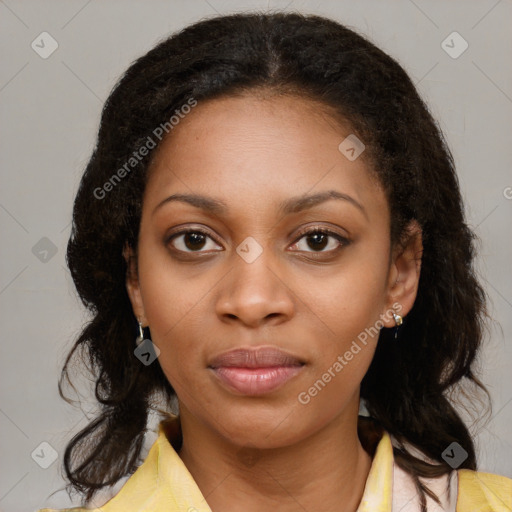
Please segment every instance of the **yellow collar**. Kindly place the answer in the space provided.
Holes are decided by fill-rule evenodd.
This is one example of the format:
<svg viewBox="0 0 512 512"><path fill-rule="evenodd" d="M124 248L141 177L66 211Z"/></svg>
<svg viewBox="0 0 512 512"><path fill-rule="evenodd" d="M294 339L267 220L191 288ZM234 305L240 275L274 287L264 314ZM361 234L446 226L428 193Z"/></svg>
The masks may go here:
<svg viewBox="0 0 512 512"><path fill-rule="evenodd" d="M391 439L387 432L383 431L382 436L377 446L369 473L367 479L362 499L356 512L392 512L393 465L393 449Z"/></svg>

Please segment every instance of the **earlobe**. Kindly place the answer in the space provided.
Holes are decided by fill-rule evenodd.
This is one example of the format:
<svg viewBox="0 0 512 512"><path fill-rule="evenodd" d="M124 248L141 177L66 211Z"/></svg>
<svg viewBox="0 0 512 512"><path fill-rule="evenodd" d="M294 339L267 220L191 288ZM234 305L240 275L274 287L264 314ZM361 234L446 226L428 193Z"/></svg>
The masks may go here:
<svg viewBox="0 0 512 512"><path fill-rule="evenodd" d="M417 295L421 269L421 264L423 247L422 240L422 230L416 220L410 222L407 228L404 242L395 249L393 256L389 274L388 289L388 311L392 311L404 318L412 308ZM387 328L395 326L396 322L392 314L388 314L385 316L386 320L385 324Z"/></svg>
<svg viewBox="0 0 512 512"><path fill-rule="evenodd" d="M127 245L123 249L123 256L126 262L127 267L126 276L126 287L135 317L143 324L147 324L143 305L138 276L136 258L133 249Z"/></svg>

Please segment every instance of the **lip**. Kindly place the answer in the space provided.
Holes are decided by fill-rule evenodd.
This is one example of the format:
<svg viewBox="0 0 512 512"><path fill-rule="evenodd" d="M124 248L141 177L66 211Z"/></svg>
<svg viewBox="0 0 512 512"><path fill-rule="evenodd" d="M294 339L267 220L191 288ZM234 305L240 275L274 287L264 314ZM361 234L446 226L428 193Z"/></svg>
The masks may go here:
<svg viewBox="0 0 512 512"><path fill-rule="evenodd" d="M224 367L263 368L301 365L305 362L295 356L284 351L271 346L262 346L254 348L239 348L222 353L214 358L211 362L209 366L213 368Z"/></svg>
<svg viewBox="0 0 512 512"><path fill-rule="evenodd" d="M293 355L273 347L259 347L257 348L240 348L223 353L213 359L209 366L209 368L222 384L228 387L229 391L234 391L243 395L254 396L266 394L276 390L281 387L302 371L305 362Z"/></svg>

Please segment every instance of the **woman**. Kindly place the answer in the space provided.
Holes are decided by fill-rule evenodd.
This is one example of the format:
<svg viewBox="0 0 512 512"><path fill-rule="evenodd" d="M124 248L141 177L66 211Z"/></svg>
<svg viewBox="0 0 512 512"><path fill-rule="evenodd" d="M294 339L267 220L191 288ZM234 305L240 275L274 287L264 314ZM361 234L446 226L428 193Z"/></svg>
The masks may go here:
<svg viewBox="0 0 512 512"><path fill-rule="evenodd" d="M485 316L485 293L473 274L473 234L466 224L453 159L442 134L402 67L363 37L330 19L282 13L232 15L200 21L159 44L129 68L105 104L97 143L75 201L68 262L78 293L93 315L68 357L58 389L68 374L68 364L76 349L85 349L96 376L96 394L102 413L69 443L63 460L70 484L90 506L97 491L131 475L116 495L100 508L104 511L259 511L271 508L283 511L511 510L512 479L478 472L473 439L447 395L461 385L473 384L486 391L474 373L474 360L480 348ZM158 436L143 464L139 459L150 410L161 396L166 401ZM362 404L369 416L358 415Z"/></svg>

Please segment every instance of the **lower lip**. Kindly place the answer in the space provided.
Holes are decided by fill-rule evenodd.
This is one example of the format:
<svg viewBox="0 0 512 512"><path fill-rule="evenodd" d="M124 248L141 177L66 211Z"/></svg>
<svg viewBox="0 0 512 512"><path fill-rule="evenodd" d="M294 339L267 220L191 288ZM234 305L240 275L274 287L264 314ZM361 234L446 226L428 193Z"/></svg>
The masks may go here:
<svg viewBox="0 0 512 512"><path fill-rule="evenodd" d="M249 368L243 367L220 367L212 369L216 376L231 389L236 391L245 395L254 396L266 394L278 389L295 376L302 370L303 366L283 366L281 367Z"/></svg>

